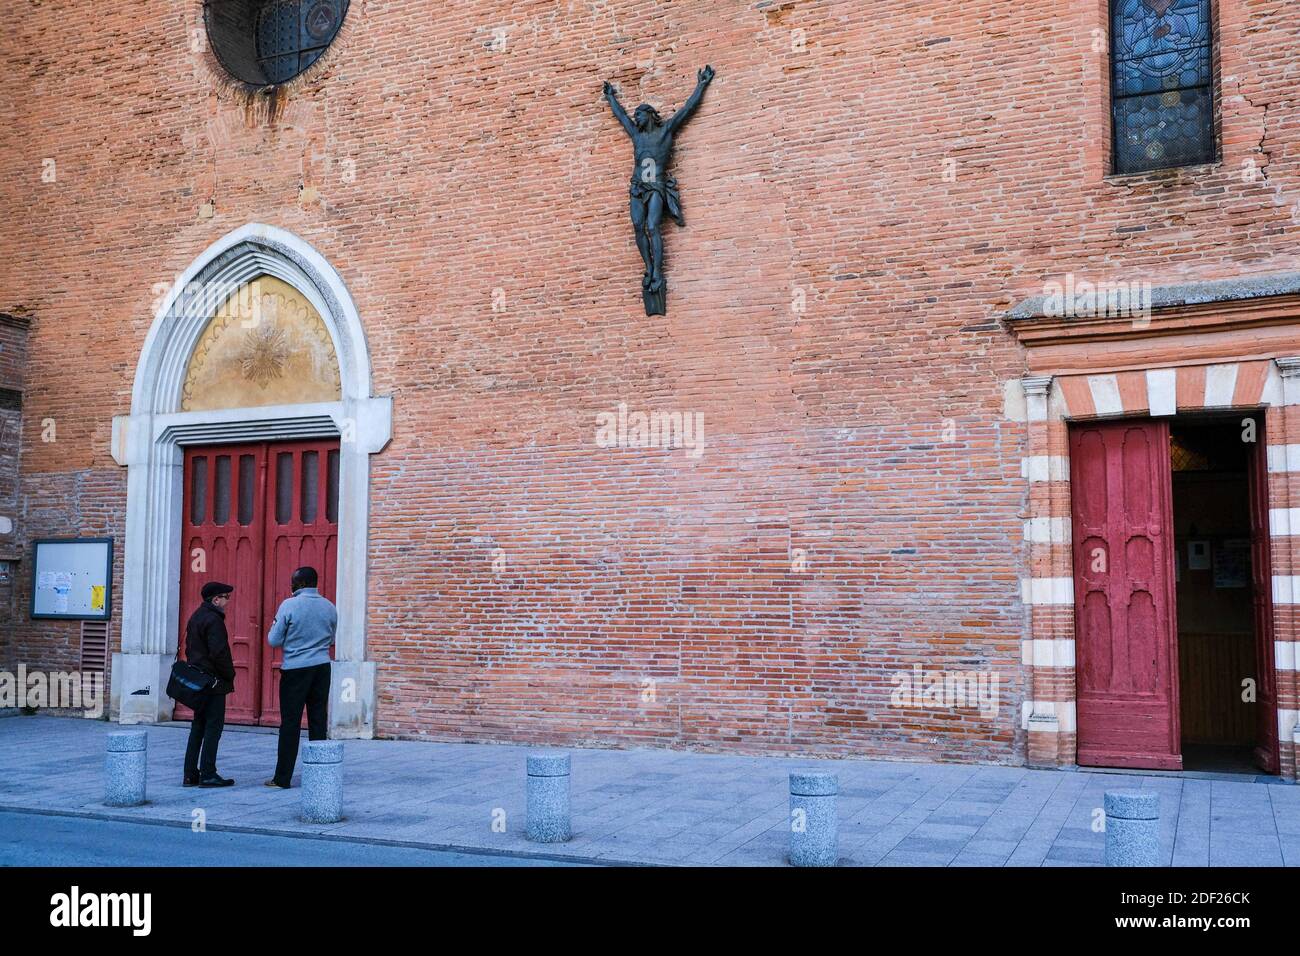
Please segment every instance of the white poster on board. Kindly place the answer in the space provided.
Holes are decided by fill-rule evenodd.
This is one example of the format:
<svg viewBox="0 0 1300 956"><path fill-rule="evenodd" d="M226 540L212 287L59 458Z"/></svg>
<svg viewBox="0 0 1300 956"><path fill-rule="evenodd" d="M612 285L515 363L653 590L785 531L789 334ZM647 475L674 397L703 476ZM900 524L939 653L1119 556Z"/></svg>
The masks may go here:
<svg viewBox="0 0 1300 956"><path fill-rule="evenodd" d="M35 555L32 581L31 614L32 618L56 618L106 620L111 613L112 538L83 538L79 539L43 539L34 542Z"/></svg>

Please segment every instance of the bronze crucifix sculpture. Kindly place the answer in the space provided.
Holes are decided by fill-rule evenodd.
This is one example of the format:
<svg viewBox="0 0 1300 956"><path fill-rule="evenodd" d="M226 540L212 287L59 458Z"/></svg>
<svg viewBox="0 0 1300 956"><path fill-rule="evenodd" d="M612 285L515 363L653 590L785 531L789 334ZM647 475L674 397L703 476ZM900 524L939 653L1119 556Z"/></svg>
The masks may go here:
<svg viewBox="0 0 1300 956"><path fill-rule="evenodd" d="M631 119L620 103L610 82L604 82L604 93L613 113L634 143L634 168L630 186L630 212L637 245L645 266L642 285L646 315L662 315L666 313L666 290L663 273L663 248L661 225L665 211L680 227L684 225L677 182L666 172L671 159L675 134L695 112L707 87L715 75L712 67L706 65L698 74L697 86L684 105L665 122L649 104L638 105Z"/></svg>

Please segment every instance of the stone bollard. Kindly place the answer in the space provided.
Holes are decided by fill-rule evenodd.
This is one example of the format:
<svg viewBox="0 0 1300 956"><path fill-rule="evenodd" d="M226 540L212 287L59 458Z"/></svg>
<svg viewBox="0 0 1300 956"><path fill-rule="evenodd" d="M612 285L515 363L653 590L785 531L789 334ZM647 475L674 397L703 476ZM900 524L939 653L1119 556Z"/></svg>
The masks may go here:
<svg viewBox="0 0 1300 956"><path fill-rule="evenodd" d="M790 772L789 778L790 798L790 824L789 863L794 866L805 867L835 866L838 861L838 829L837 806L838 782L835 774L815 771Z"/></svg>
<svg viewBox="0 0 1300 956"><path fill-rule="evenodd" d="M105 805L121 807L137 806L146 803L147 745L147 732L143 730L111 732L108 736L106 768Z"/></svg>
<svg viewBox="0 0 1300 956"><path fill-rule="evenodd" d="M551 843L567 841L571 835L570 812L570 756L566 753L531 753L526 757L527 789L526 838L532 842Z"/></svg>
<svg viewBox="0 0 1300 956"><path fill-rule="evenodd" d="M301 820L311 823L334 823L342 819L343 811L343 742L336 740L307 741L303 756Z"/></svg>
<svg viewBox="0 0 1300 956"><path fill-rule="evenodd" d="M1105 865L1109 867L1154 867L1159 865L1159 795L1156 791L1124 790L1104 792L1105 829Z"/></svg>

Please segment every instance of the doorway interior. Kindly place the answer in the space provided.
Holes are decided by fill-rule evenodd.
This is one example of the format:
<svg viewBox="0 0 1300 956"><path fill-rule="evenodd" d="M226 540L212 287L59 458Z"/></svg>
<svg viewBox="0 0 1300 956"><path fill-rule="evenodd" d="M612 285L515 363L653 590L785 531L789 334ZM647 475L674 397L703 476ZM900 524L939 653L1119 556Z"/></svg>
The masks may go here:
<svg viewBox="0 0 1300 956"><path fill-rule="evenodd" d="M1254 464L1263 451L1263 416L1180 417L1172 424L1170 440L1174 542L1181 743L1185 770L1256 773L1261 769L1275 771L1266 727L1276 721L1273 705L1271 627L1268 619L1271 580L1263 572L1267 565L1268 514L1252 485Z"/></svg>

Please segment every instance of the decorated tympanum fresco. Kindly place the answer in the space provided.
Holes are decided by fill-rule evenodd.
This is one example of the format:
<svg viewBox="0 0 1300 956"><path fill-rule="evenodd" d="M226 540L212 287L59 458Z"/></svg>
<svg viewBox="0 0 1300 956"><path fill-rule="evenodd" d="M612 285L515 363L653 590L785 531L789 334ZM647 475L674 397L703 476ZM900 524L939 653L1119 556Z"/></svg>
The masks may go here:
<svg viewBox="0 0 1300 956"><path fill-rule="evenodd" d="M335 401L341 397L338 362L328 329L310 301L293 287L277 278L264 275L233 292L215 311L191 356L183 388L181 408L185 411Z"/></svg>

